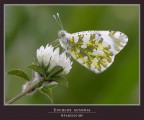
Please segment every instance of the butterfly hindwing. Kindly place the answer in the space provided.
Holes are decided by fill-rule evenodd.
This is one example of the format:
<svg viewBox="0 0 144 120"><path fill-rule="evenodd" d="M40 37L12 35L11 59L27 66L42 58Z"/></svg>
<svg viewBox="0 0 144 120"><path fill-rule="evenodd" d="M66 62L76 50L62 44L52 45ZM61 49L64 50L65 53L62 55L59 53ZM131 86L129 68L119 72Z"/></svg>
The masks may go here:
<svg viewBox="0 0 144 120"><path fill-rule="evenodd" d="M72 57L82 65L96 73L98 73L102 72L106 69L113 63L115 55L125 46L127 42L126 37L123 33L119 32L109 31L82 31L84 32L79 32L71 34L68 41L68 46L67 50Z"/></svg>

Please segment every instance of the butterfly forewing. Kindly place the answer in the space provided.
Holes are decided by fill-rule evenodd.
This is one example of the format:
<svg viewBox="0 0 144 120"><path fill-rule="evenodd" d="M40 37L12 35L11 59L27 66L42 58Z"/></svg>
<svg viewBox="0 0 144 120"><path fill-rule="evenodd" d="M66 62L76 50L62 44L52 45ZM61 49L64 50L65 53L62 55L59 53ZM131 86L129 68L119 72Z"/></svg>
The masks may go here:
<svg viewBox="0 0 144 120"><path fill-rule="evenodd" d="M74 59L84 66L90 70L91 70L96 73L98 73L102 72L110 66L114 60L115 55L125 46L128 40L126 35L120 32L110 31L82 31L84 32L79 32L71 34L68 41L68 46L67 50L71 55Z"/></svg>

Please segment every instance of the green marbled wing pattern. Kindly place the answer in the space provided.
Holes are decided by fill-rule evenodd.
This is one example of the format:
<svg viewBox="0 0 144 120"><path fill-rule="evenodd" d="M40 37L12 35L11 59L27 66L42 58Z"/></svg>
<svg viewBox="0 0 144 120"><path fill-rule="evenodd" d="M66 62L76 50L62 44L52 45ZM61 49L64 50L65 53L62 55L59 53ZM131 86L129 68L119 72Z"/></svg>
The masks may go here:
<svg viewBox="0 0 144 120"><path fill-rule="evenodd" d="M126 35L120 32L108 31L83 31L85 32L80 32L72 34L68 41L69 47L67 48L72 57L82 65L88 69L96 73L100 73L107 69L113 62L114 60L115 55L125 46L127 42L127 38Z"/></svg>

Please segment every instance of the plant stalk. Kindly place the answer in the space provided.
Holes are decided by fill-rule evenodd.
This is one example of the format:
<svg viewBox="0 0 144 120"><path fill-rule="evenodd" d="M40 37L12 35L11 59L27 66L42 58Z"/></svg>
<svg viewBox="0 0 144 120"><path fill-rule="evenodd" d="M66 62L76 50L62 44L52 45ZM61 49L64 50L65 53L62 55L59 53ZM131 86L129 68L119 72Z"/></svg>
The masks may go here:
<svg viewBox="0 0 144 120"><path fill-rule="evenodd" d="M39 80L39 81L35 83L30 87L26 90L22 92L15 97L10 100L7 102L5 103L8 104L12 104L13 103L25 95L30 92L34 89L35 89L41 86L44 81L45 80Z"/></svg>

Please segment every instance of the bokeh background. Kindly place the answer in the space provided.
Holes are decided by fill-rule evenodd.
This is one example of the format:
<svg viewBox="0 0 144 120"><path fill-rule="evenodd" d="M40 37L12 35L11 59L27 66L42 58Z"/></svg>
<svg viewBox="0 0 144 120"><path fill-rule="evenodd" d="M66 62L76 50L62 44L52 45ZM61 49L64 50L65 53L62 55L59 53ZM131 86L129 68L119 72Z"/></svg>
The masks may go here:
<svg viewBox="0 0 144 120"><path fill-rule="evenodd" d="M60 29L53 17L53 14L60 13L60 16L65 29L71 33L88 30L112 30L124 32L128 36L129 40L126 46L115 58L114 62L107 70L100 74L96 74L88 70L79 64L75 60L73 63L73 67L70 73L68 74L67 79L69 83L69 88L59 85L53 90L53 94L54 104L139 104L139 37L139 6L135 5L94 5L90 6L86 5L54 5L41 5L37 6L33 5L19 5L15 6L5 5L5 10L5 73L12 69L21 69L25 71L31 77L31 70L27 69L26 66L32 63L33 59L36 55L36 51L41 45L45 45L57 39L57 34ZM9 100L21 92L22 86L25 82L24 80L11 76L6 75L4 80L5 84L5 101ZM48 98L38 92L32 96L25 96L14 103L16 104L49 104L50 102Z"/></svg>

